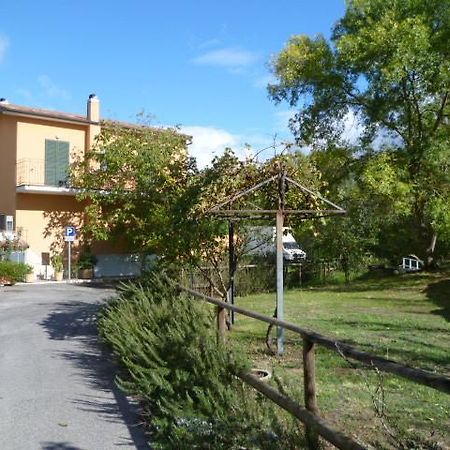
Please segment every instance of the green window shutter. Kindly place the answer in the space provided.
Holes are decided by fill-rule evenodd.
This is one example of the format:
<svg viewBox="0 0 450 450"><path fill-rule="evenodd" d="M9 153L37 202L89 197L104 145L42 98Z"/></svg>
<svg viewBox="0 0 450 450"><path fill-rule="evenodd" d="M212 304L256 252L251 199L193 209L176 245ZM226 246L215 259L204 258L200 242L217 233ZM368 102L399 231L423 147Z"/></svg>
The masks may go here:
<svg viewBox="0 0 450 450"><path fill-rule="evenodd" d="M55 186L56 180L56 161L57 141L50 140L46 140L45 143L45 185Z"/></svg>
<svg viewBox="0 0 450 450"><path fill-rule="evenodd" d="M54 140L45 140L45 184L51 186L65 186L67 179L67 173L69 166L69 149L70 145L69 142Z"/></svg>
<svg viewBox="0 0 450 450"><path fill-rule="evenodd" d="M56 156L56 171L57 179L56 181L58 186L66 186L68 179L69 157L69 142L65 142L59 141Z"/></svg>

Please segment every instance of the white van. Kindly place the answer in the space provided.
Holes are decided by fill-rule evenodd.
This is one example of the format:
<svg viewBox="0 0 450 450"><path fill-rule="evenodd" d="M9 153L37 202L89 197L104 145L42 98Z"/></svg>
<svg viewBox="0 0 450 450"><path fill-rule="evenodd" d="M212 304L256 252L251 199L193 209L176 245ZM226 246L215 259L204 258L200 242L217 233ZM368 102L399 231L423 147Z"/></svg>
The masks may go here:
<svg viewBox="0 0 450 450"><path fill-rule="evenodd" d="M270 255L276 253L276 227L251 227L249 230L249 235L248 242L246 246L246 254L253 255ZM306 253L300 247L292 234L292 230L287 227L283 227L283 257L286 262L294 262L301 261L306 259Z"/></svg>

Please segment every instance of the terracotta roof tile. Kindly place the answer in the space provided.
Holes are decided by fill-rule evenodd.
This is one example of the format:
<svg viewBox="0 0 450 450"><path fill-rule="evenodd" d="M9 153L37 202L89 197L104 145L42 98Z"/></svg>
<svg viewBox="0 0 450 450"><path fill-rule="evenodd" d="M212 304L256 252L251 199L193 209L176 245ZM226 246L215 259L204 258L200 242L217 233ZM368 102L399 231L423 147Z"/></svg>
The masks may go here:
<svg viewBox="0 0 450 450"><path fill-rule="evenodd" d="M46 118L50 118L64 120L73 121L79 123L90 123L85 116L45 109L35 108L24 106L6 103L0 103L0 113L4 112L13 114L26 115L30 115L38 117Z"/></svg>
<svg viewBox="0 0 450 450"><path fill-rule="evenodd" d="M0 113L7 113L16 115L29 115L37 117L35 118L54 119L86 124L99 124L103 126L119 126L127 128L142 128L149 127L158 130L158 128L141 124L131 123L113 120L104 119L99 122L90 122L85 116L57 111L18 105L8 103L0 102ZM180 135L186 137L187 140L191 140L192 137L183 133L179 132Z"/></svg>

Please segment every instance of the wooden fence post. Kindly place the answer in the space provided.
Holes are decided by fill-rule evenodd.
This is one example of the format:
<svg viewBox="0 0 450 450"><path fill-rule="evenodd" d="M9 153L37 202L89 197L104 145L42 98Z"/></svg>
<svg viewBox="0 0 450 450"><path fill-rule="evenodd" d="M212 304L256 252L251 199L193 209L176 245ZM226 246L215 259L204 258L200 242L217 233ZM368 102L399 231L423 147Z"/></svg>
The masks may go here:
<svg viewBox="0 0 450 450"><path fill-rule="evenodd" d="M227 327L226 320L227 316L226 309L222 307L218 306L217 309L217 323L218 335L218 339L221 343L225 343L226 341L226 337Z"/></svg>
<svg viewBox="0 0 450 450"><path fill-rule="evenodd" d="M303 338L303 356L304 378L304 395L306 408L313 414L317 416L319 411L318 410L316 395L315 374L315 344L306 338ZM316 429L312 427L306 427L306 436L309 450L317 450L319 445L318 440L318 434Z"/></svg>

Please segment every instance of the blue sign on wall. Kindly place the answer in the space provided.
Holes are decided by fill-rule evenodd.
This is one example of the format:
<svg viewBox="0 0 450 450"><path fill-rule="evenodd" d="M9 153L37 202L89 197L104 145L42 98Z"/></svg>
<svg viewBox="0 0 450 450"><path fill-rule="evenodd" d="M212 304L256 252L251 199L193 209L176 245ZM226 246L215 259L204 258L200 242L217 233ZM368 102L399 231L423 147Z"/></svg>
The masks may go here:
<svg viewBox="0 0 450 450"><path fill-rule="evenodd" d="M76 236L76 228L73 226L66 226L64 230L64 240L67 242L72 242L75 240Z"/></svg>

